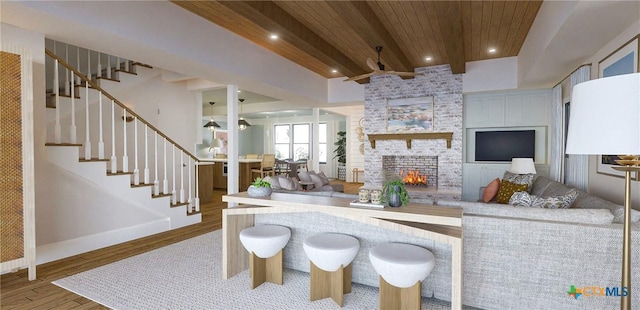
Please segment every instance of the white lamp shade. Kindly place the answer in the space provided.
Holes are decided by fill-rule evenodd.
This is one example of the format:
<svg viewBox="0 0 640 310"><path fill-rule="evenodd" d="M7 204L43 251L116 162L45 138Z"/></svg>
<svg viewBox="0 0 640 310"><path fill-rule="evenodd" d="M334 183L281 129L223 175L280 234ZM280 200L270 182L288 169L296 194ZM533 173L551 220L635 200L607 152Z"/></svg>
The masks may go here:
<svg viewBox="0 0 640 310"><path fill-rule="evenodd" d="M224 144L223 140L219 139L215 138L217 139L213 139L212 143L210 144L210 148L220 148L224 146Z"/></svg>
<svg viewBox="0 0 640 310"><path fill-rule="evenodd" d="M614 155L627 154L640 154L640 73L633 73L588 81L574 86L572 98L566 149L566 154L610 154Z"/></svg>
<svg viewBox="0 0 640 310"><path fill-rule="evenodd" d="M517 174L536 174L536 171L533 159L531 158L513 158L509 170L509 172Z"/></svg>

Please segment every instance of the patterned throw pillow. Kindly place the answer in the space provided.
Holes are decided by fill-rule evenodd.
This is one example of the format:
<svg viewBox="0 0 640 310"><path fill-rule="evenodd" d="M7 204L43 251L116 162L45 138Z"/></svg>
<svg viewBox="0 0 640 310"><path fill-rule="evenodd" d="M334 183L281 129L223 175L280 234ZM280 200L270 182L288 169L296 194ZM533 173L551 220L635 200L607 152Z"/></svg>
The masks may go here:
<svg viewBox="0 0 640 310"><path fill-rule="evenodd" d="M516 206L521 206L537 208L560 209L566 209L570 207L573 202L574 202L578 195L577 191L573 188L564 195L547 197L539 197L535 195L529 195L528 193L522 192L515 193L510 199L509 204Z"/></svg>
<svg viewBox="0 0 640 310"><path fill-rule="evenodd" d="M528 185L527 192L530 193L534 181L535 175L536 174L518 174L512 173L506 170L503 176L503 179L515 184L526 184Z"/></svg>
<svg viewBox="0 0 640 310"><path fill-rule="evenodd" d="M516 184L507 180L503 179L500 186L498 193L496 197L496 202L504 204L508 204L511 197L514 193L519 192L526 192L528 188L528 184Z"/></svg>
<svg viewBox="0 0 640 310"><path fill-rule="evenodd" d="M483 198L482 198L484 202L488 202L494 199L496 196L499 190L500 186L500 179L496 178L487 185L483 193Z"/></svg>

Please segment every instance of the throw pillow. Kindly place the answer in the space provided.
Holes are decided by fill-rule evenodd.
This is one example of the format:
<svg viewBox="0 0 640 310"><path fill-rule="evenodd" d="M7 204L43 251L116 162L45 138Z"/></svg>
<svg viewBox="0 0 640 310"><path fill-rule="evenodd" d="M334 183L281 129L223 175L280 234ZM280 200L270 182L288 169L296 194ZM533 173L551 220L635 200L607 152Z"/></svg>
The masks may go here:
<svg viewBox="0 0 640 310"><path fill-rule="evenodd" d="M298 173L298 178L303 182L312 182L311 178L310 177L310 172L303 171Z"/></svg>
<svg viewBox="0 0 640 310"><path fill-rule="evenodd" d="M483 200L484 202L488 202L494 199L496 196L499 190L500 186L500 179L496 178L487 185L484 191L483 196Z"/></svg>
<svg viewBox="0 0 640 310"><path fill-rule="evenodd" d="M278 179L280 180L279 181L281 188L287 190L294 191L298 189L298 182L295 181L291 178L286 177L282 177Z"/></svg>
<svg viewBox="0 0 640 310"><path fill-rule="evenodd" d="M323 186L323 181L320 176L319 176L316 174L311 174L309 175L311 179L311 180L314 184L314 188L319 189Z"/></svg>
<svg viewBox="0 0 640 310"><path fill-rule="evenodd" d="M527 192L530 193L534 181L535 175L536 174L515 174L508 171L505 171L504 175L503 176L503 180L505 180L515 184L526 184L528 185Z"/></svg>
<svg viewBox="0 0 640 310"><path fill-rule="evenodd" d="M520 206L536 208L559 209L568 209L575 200L578 195L576 190L572 189L564 195L547 197L539 197L535 195L530 195L525 192L520 192L514 193L510 199L509 204L516 206Z"/></svg>
<svg viewBox="0 0 640 310"><path fill-rule="evenodd" d="M282 188L279 181L280 177L278 176L268 176L263 179L268 182L269 182L272 189L282 189Z"/></svg>
<svg viewBox="0 0 640 310"><path fill-rule="evenodd" d="M496 197L496 202L504 204L508 204L511 197L515 192L527 191L529 185L525 184L516 184L507 180L503 179Z"/></svg>
<svg viewBox="0 0 640 310"><path fill-rule="evenodd" d="M328 179L324 173L325 172L321 172L316 174L322 179L323 183L323 185L329 185L330 183L329 179Z"/></svg>

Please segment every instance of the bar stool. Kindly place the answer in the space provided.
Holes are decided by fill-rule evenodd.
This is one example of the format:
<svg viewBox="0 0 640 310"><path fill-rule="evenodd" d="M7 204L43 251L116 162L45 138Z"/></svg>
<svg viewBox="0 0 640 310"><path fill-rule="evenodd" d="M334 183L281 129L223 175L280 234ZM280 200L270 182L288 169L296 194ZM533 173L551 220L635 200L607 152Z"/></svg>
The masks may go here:
<svg viewBox="0 0 640 310"><path fill-rule="evenodd" d="M241 242L247 251L250 252L250 274L252 282L252 289L255 288L265 282L269 282L281 285L283 284L282 263L282 250L289 241L291 234L290 229L284 226L272 225L263 225L243 229L240 233L239 237Z"/></svg>
<svg viewBox="0 0 640 310"><path fill-rule="evenodd" d="M332 233L324 233L308 237L303 244L303 248L310 260L310 300L313 301L331 297L342 308L345 294L351 292L351 278L352 268L351 263L354 259L359 249L360 244L356 238L347 235Z"/></svg>
<svg viewBox="0 0 640 310"><path fill-rule="evenodd" d="M418 246L408 244L396 243L385 243L376 246L371 249L369 253L369 258L374 268L379 275L380 297L380 309L420 309L421 303L421 281L425 279L431 272L435 265L435 256L428 250Z"/></svg>

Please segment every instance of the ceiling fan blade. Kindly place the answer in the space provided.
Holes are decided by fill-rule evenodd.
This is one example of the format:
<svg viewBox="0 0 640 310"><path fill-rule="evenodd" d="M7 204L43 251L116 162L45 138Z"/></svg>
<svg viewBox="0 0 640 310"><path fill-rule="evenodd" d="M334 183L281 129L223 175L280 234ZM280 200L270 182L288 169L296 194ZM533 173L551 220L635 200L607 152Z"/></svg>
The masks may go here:
<svg viewBox="0 0 640 310"><path fill-rule="evenodd" d="M367 64L370 69L375 71L379 69L377 64L370 58L367 58Z"/></svg>
<svg viewBox="0 0 640 310"><path fill-rule="evenodd" d="M344 81L353 81L358 80L369 77L375 74L375 72L370 72L372 73L368 73L360 75L345 79Z"/></svg>

